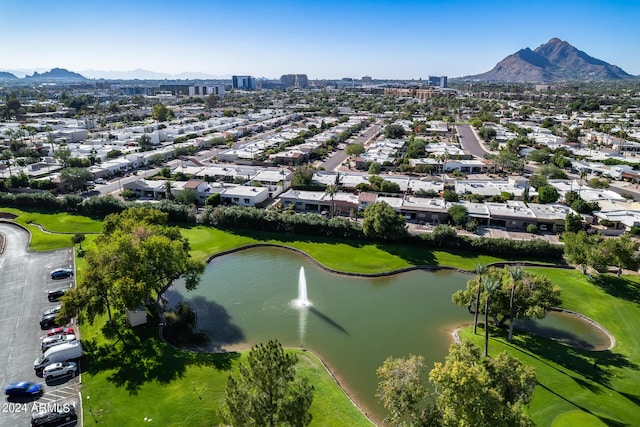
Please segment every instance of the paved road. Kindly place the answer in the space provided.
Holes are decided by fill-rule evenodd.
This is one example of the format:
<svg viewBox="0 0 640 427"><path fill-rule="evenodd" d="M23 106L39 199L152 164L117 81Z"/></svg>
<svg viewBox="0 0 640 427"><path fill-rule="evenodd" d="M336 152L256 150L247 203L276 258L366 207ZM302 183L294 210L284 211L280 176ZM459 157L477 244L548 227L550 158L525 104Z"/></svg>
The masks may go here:
<svg viewBox="0 0 640 427"><path fill-rule="evenodd" d="M456 127L462 149L467 151L474 156L480 159L483 159L485 154L491 154L491 152L485 149L484 145L480 141L476 136L471 127L471 125L465 124L460 125L456 125Z"/></svg>
<svg viewBox="0 0 640 427"><path fill-rule="evenodd" d="M3 401L0 413L0 427L14 427L29 424L32 410L40 405L54 402L61 403L76 403L78 409L78 378L67 380L57 380L53 383L45 384L44 380L36 375L33 368L33 361L41 355L40 338L44 333L39 326L40 314L47 308L53 306L46 298L46 290L69 284L70 279L53 281L48 272L59 267L73 267L72 250L64 250L44 252L28 252L29 235L25 230L13 224L0 222L0 232L5 238L5 248L0 258L0 385L3 387L11 383L21 381L34 381L44 385L44 394L36 401Z"/></svg>
<svg viewBox="0 0 640 427"><path fill-rule="evenodd" d="M363 131L358 135L350 139L348 143L352 144L357 143L366 146L382 129L384 121L380 120ZM345 160L348 156L345 150L336 150L331 157L322 162L324 169L328 171L336 170Z"/></svg>

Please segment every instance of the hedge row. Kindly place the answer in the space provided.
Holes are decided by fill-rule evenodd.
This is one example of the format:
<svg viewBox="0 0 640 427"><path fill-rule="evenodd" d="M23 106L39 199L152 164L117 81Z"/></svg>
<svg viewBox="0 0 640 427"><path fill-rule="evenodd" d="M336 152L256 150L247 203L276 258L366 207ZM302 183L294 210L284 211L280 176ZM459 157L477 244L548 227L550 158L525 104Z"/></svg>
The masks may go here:
<svg viewBox="0 0 640 427"><path fill-rule="evenodd" d="M12 207L22 209L44 209L55 212L70 212L97 218L103 218L108 214L121 212L131 206L145 206L152 207L167 213L170 221L180 223L199 223L225 229L246 229L314 236L323 236L364 240L368 240L359 224L355 223L344 217L329 218L315 213L301 214L237 206L208 206L196 219L196 212L192 207L166 200L155 203L124 202L111 196L99 196L86 199L76 195L68 195L57 197L47 192L14 194L0 193L0 207ZM554 260L561 260L563 255L563 247L540 239L519 241L502 238L495 239L482 237L474 238L458 235L454 228L444 225L438 225L433 232L403 240L406 243L432 248L464 250L499 256L512 257L516 254L521 257Z"/></svg>
<svg viewBox="0 0 640 427"><path fill-rule="evenodd" d="M273 209L268 210L235 206L220 206L214 207L208 206L198 218L199 223L219 228L230 229L236 228L266 231L291 233L305 235L325 236L356 239L365 239L360 227L343 217L336 217L329 219L325 216L313 213L303 214L298 214L290 212L279 212Z"/></svg>
<svg viewBox="0 0 640 427"><path fill-rule="evenodd" d="M9 207L21 209L42 209L53 212L67 212L97 218L103 218L109 214L121 212L131 206L145 206L152 207L167 213L170 221L174 222L189 223L195 223L195 213L192 207L186 206L175 202L164 200L157 203L144 203L126 202L111 196L99 196L86 198L76 195L68 195L57 197L48 192L35 192L14 194L8 193L0 193L0 207Z"/></svg>

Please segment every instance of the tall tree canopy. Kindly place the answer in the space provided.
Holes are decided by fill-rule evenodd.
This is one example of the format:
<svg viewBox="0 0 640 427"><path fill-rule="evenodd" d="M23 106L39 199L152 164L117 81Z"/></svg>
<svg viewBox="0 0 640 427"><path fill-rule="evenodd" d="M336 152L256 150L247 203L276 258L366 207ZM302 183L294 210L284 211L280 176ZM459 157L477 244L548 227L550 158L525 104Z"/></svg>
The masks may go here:
<svg viewBox="0 0 640 427"><path fill-rule="evenodd" d="M493 267L482 274L482 278L494 278L500 281L500 286L491 294L491 303L488 314L493 320L496 325L502 326L511 316L511 312L516 318L543 318L548 310L561 304L560 289L553 286L548 278L525 270L515 284L513 303L511 297L513 282L509 269L501 269ZM475 303L477 299L478 285L482 286L477 277L468 281L466 289L457 291L452 297L452 301L457 305L467 307L470 312L474 313L479 310ZM481 302L486 299L486 290L481 289ZM479 311L484 312L482 304Z"/></svg>
<svg viewBox="0 0 640 427"><path fill-rule="evenodd" d="M296 355L285 353L278 341L271 340L266 345L260 344L253 346L249 353L247 363L239 364L239 372L237 377L229 375L224 404L218 413L223 421L233 426L301 426L308 425L312 418L309 409L313 400L314 388L308 381L307 377L300 377L295 369L298 359Z"/></svg>
<svg viewBox="0 0 640 427"><path fill-rule="evenodd" d="M111 316L113 308L120 310L136 308L158 294L173 280L183 275L188 289L195 289L204 270L204 263L191 258L189 254L189 242L181 235L179 228L167 226L167 214L157 210L146 208L131 208L120 213L108 215L103 222L103 234L96 239L94 247L87 250L85 254L87 264L82 280L75 289L63 298L63 309L65 313L72 314L81 310L89 322L93 321L96 315L107 313Z"/></svg>
<svg viewBox="0 0 640 427"><path fill-rule="evenodd" d="M491 358L480 358L480 349L468 341L452 345L444 363L436 362L428 377L433 389L429 399L424 399L426 393L421 384L421 377L423 358L414 356L407 359L388 358L377 371L379 380L377 397L389 412L387 419L392 425L418 425L434 427L533 427L533 422L524 412L524 407L529 404L536 384L534 369L526 366L505 351Z"/></svg>
<svg viewBox="0 0 640 427"><path fill-rule="evenodd" d="M403 237L407 234L407 227L404 218L400 215L389 205L385 202L375 202L365 208L363 221L362 225L363 233L368 237L384 239L397 239Z"/></svg>
<svg viewBox="0 0 640 427"><path fill-rule="evenodd" d="M404 417L417 420L421 409L419 405L424 404L423 400L427 394L423 382L425 368L424 363L424 357L411 355L408 359L387 357L383 365L376 370L379 380L376 396L390 415L385 419L393 425L399 425Z"/></svg>
<svg viewBox="0 0 640 427"><path fill-rule="evenodd" d="M452 346L444 364L437 361L429 376L430 381L435 385L435 410L430 413L438 417L429 421L434 425L465 427L525 427L534 426L533 421L522 411L529 403L536 385L536 378L533 368L526 366L504 351L495 357L480 359L480 350L468 341L463 342Z"/></svg>

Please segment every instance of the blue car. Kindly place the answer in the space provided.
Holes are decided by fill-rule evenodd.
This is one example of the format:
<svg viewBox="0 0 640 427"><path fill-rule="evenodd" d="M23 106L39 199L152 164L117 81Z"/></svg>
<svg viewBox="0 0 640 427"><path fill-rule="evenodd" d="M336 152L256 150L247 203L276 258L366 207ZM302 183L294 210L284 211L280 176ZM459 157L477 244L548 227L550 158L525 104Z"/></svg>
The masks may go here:
<svg viewBox="0 0 640 427"><path fill-rule="evenodd" d="M5 394L8 396L31 396L38 395L43 393L43 389L41 385L33 382L27 382L25 381L11 384L5 387Z"/></svg>

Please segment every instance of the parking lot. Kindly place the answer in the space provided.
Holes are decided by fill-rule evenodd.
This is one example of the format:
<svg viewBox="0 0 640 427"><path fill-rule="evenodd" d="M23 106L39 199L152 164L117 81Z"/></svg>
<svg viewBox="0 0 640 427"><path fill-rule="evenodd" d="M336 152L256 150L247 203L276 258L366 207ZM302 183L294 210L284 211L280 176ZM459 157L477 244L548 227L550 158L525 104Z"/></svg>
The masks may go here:
<svg viewBox="0 0 640 427"><path fill-rule="evenodd" d="M0 417L0 427L30 426L31 413L55 404L74 404L79 411L79 377L50 380L47 384L42 377L37 376L33 368L33 363L41 354L40 339L47 332L40 328L39 321L44 310L58 304L48 301L46 291L68 285L73 282L73 278L54 280L50 278L50 271L60 267L73 268L73 253L71 249L45 252L27 252L29 234L24 230L10 223L0 222L0 231L5 237L5 246L0 258L0 348L0 378L2 386L21 381L31 381L41 384L44 388L44 394L36 400L4 400Z"/></svg>

